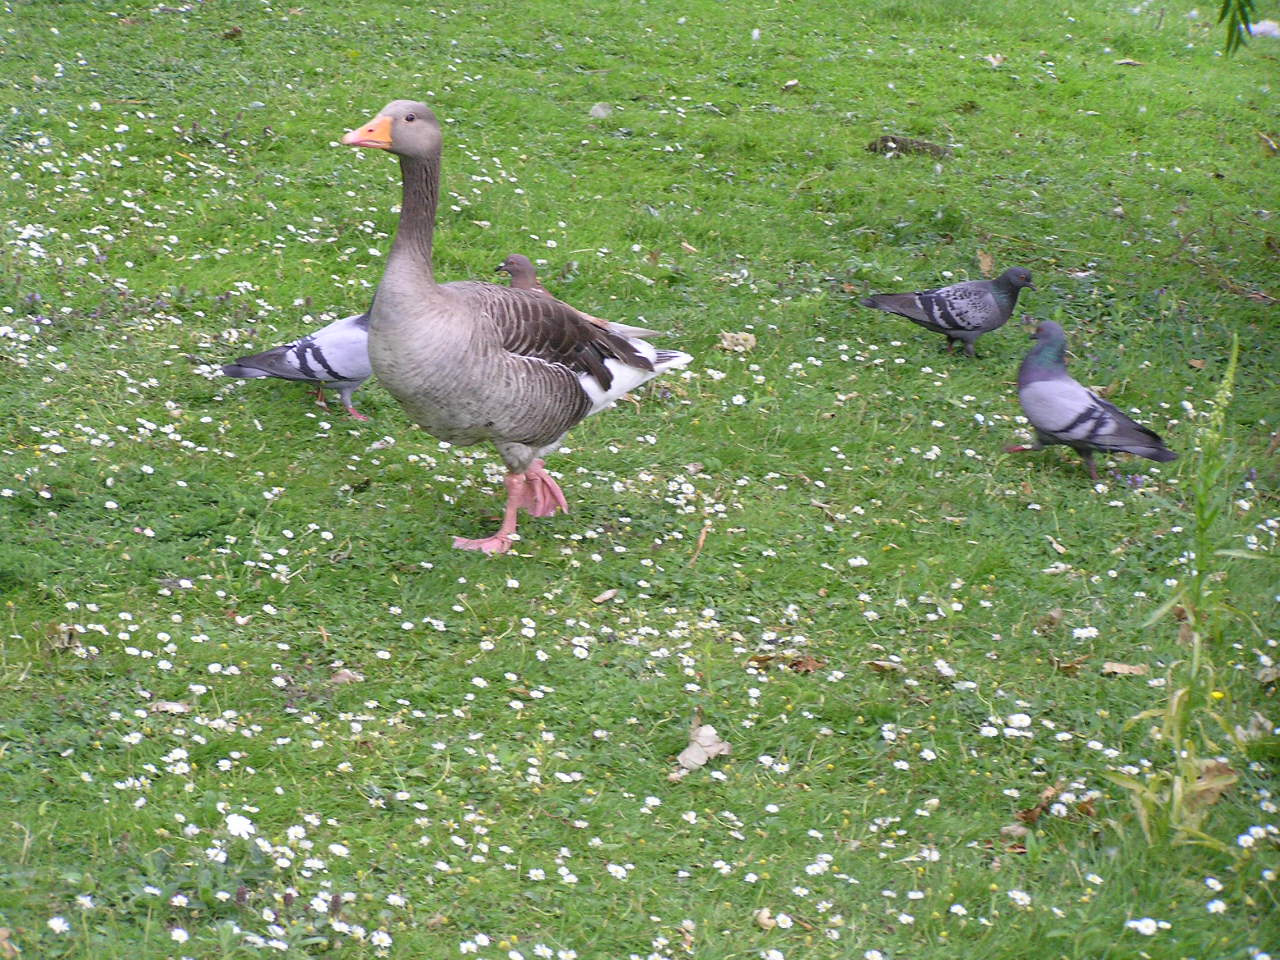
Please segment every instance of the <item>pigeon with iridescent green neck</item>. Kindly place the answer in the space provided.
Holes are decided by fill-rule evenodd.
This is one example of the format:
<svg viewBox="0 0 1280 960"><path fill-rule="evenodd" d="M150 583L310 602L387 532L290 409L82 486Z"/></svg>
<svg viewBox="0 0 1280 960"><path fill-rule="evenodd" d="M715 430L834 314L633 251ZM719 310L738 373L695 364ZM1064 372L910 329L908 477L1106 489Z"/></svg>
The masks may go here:
<svg viewBox="0 0 1280 960"><path fill-rule="evenodd" d="M1093 458L1094 451L1126 452L1160 462L1174 461L1178 455L1167 448L1159 435L1137 423L1115 406L1080 384L1067 373L1065 362L1066 340L1063 328L1054 321L1044 321L1038 325L1033 335L1037 342L1022 361L1018 376L1019 400L1035 431L1036 441L1033 445L1012 445L1005 448L1006 452L1036 451L1055 444L1068 445L1081 454L1093 480L1099 480Z"/></svg>
<svg viewBox="0 0 1280 960"><path fill-rule="evenodd" d="M963 343L967 356L975 356L974 344L979 337L1004 325L1013 313L1022 288L1034 288L1029 269L1014 266L992 280L969 281L934 289L911 293L873 295L863 300L862 305L903 316L929 330L944 334L948 340L947 351L951 352L957 343Z"/></svg>

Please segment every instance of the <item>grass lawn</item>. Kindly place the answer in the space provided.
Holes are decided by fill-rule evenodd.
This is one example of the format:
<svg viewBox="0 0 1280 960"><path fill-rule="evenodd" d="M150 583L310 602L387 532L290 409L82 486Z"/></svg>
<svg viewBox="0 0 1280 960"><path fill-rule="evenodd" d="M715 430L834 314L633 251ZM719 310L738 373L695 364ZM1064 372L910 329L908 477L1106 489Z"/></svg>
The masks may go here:
<svg viewBox="0 0 1280 960"><path fill-rule="evenodd" d="M988 3L472 2L437 7L392 2L9 0L0 14L0 518L0 958L681 958L1242 958L1280 955L1277 804L1280 481L1280 230L1276 39L1259 38L1228 59L1210 5L992 0ZM385 154L339 147L339 137L397 97L428 100L445 126L444 181L434 264L440 280L484 278L512 251L533 257L554 294L596 315L661 330L696 361L578 427L551 461L573 512L524 522L515 551L495 558L450 550L451 537L490 534L502 505L501 462L492 448L450 448L419 431L373 380L355 398L368 423L317 406L299 384L224 379L218 366L366 308L397 222L399 171ZM980 340L977 360L944 354L942 337L857 303L863 296L978 278L991 264L1034 272L1018 311L1066 327L1073 374L1162 435L1179 461L1103 458L1098 486L1070 450L1004 454L1028 435L1013 384L1029 340L1019 319ZM733 753L672 779L695 721L713 725ZM887 157L866 147L887 134L948 148Z"/></svg>

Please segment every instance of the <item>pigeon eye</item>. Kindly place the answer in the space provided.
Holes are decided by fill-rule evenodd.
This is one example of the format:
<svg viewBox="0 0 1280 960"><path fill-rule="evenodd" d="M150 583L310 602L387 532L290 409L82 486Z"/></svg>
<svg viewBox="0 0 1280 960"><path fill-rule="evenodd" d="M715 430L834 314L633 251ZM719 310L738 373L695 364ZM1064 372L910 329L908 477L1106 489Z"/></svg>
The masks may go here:
<svg viewBox="0 0 1280 960"><path fill-rule="evenodd" d="M415 114L411 113L405 116L405 122L412 122L416 119Z"/></svg>

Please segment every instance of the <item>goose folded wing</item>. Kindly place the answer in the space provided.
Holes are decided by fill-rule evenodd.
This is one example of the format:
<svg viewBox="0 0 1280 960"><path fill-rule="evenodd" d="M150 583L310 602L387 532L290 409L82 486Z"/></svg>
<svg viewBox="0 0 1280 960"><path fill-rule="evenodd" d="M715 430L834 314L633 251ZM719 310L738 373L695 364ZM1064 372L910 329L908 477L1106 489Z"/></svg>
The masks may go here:
<svg viewBox="0 0 1280 960"><path fill-rule="evenodd" d="M607 391L612 384L613 376L605 361L611 360L640 369L653 371L652 361L637 350L627 337L593 323L575 309L560 301L529 291L486 285L489 289L485 291L490 302L488 313L498 330L503 348L512 353L566 366L578 374L591 376Z"/></svg>

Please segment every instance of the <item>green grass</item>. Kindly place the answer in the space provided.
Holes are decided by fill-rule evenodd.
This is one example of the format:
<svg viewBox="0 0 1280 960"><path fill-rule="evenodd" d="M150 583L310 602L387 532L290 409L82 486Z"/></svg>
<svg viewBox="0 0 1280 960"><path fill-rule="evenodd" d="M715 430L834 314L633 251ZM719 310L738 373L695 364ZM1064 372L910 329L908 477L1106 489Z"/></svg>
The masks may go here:
<svg viewBox="0 0 1280 960"><path fill-rule="evenodd" d="M1273 735L1240 747L1209 731L1241 782L1214 806L1205 829L1229 848L1146 846L1126 796L1104 774L1155 770L1168 760L1130 717L1165 702L1164 675L1186 655L1174 618L1141 624L1187 578L1194 448L1237 333L1242 357L1223 442L1228 466L1214 542L1261 558L1213 557L1214 592L1231 609L1214 660L1223 719L1278 718L1268 666L1277 646L1278 397L1276 176L1275 43L1260 37L1228 59L1210 11L1097 3L940 4L548 3L427 8L379 1L287 7L247 1L158 5L10 2L1 16L0 313L0 587L6 621L0 667L0 925L26 958L441 957L720 958L1249 957L1280 944ZM399 196L395 164L335 141L394 97L425 97L447 126L437 265L440 279L487 278L510 251L541 259L550 289L589 312L664 330L698 360L575 430L553 461L573 513L522 522L518 556L487 558L449 550L450 536L490 533L499 509L501 462L490 449L440 449L372 382L356 397L368 424L315 408L296 384L223 380L216 366L365 307L382 269ZM856 304L866 294L979 276L979 252L1033 269L1037 288L1019 307L1068 328L1074 373L1163 434L1180 461L1109 460L1100 489L1064 449L1018 457L1000 452L1023 431L1012 383L1028 341L1016 322L980 341L978 361L943 355L939 337ZM734 749L676 784L667 779L698 712ZM951 145L954 156L885 158L863 148L886 132ZM1057 783L1065 791L1020 840L1000 832ZM1105 660L1151 665L1149 676L1103 677ZM721 351L721 331L755 332L753 351ZM1149 936L1125 925L1144 917L1169 924Z"/></svg>

